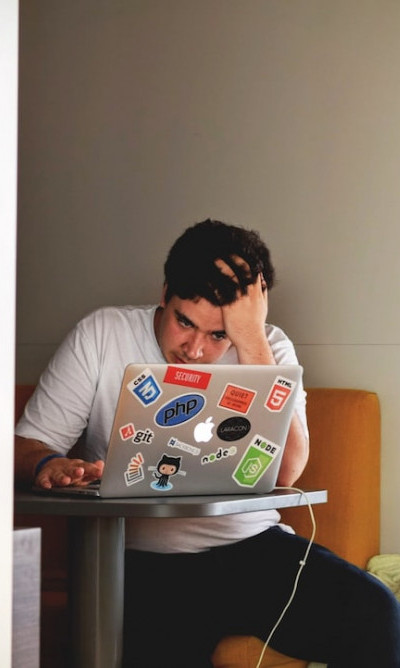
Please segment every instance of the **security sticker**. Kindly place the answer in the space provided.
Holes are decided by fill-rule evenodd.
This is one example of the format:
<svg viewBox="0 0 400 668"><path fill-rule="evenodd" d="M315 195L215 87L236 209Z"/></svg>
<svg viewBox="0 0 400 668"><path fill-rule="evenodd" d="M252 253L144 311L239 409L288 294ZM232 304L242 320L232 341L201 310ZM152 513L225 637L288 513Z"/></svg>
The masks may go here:
<svg viewBox="0 0 400 668"><path fill-rule="evenodd" d="M246 487L254 487L265 473L276 457L279 452L281 447L257 434L254 437L247 448L232 475L232 477L239 486Z"/></svg>
<svg viewBox="0 0 400 668"><path fill-rule="evenodd" d="M164 379L164 382L188 387L192 387L200 389L207 389L211 377L211 373L201 371L197 371L185 368L183 369L179 367L172 366L168 366Z"/></svg>
<svg viewBox="0 0 400 668"><path fill-rule="evenodd" d="M127 387L134 396L139 400L142 405L147 406L155 402L162 393L162 391L156 379L149 369L147 368L135 378L128 383Z"/></svg>
<svg viewBox="0 0 400 668"><path fill-rule="evenodd" d="M256 392L247 388L242 387L231 384L227 384L219 400L218 405L223 408L245 414L247 413L256 395Z"/></svg>
<svg viewBox="0 0 400 668"><path fill-rule="evenodd" d="M267 397L265 405L267 409L273 412L280 412L285 405L291 393L294 389L296 385L295 381L286 378L282 376L277 376Z"/></svg>
<svg viewBox="0 0 400 668"><path fill-rule="evenodd" d="M128 487L139 482L144 479L144 474L143 467L144 459L142 454L139 452L134 456L133 456L128 464L127 469L124 474L125 482Z"/></svg>

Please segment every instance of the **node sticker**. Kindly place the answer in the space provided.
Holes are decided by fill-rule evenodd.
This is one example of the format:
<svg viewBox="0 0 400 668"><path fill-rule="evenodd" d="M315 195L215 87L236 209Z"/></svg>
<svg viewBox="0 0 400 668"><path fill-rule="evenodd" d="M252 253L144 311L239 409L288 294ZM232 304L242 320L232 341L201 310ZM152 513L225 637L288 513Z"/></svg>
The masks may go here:
<svg viewBox="0 0 400 668"><path fill-rule="evenodd" d="M243 487L254 487L272 463L279 452L281 447L266 439L259 435L255 435L250 443L232 475L233 478L237 484Z"/></svg>

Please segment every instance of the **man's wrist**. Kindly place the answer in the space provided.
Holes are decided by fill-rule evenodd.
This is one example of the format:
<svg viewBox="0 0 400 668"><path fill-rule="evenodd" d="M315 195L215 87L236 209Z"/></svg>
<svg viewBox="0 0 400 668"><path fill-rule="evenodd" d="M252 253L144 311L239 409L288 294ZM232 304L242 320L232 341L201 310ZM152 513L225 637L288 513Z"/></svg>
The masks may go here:
<svg viewBox="0 0 400 668"><path fill-rule="evenodd" d="M48 461L50 461L55 458L64 458L64 454L56 453L52 452L54 453L49 453L44 456L36 463L33 476L34 480Z"/></svg>

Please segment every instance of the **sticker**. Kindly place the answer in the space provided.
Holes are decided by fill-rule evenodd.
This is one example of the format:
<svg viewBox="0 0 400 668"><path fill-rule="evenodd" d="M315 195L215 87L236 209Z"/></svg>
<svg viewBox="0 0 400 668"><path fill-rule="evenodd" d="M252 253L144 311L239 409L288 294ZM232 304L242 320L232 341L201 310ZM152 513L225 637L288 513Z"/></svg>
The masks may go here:
<svg viewBox="0 0 400 668"><path fill-rule="evenodd" d="M286 402L296 385L296 382L281 376L277 376L267 398L265 405L270 411L276 412L280 412L283 408Z"/></svg>
<svg viewBox="0 0 400 668"><path fill-rule="evenodd" d="M190 369L171 366L168 366L164 379L164 382L200 389L206 389L211 378L211 374L207 372L190 370Z"/></svg>
<svg viewBox="0 0 400 668"><path fill-rule="evenodd" d="M156 414L154 419L157 425L164 427L172 427L183 423L193 418L201 411L205 404L205 399L202 395L196 394L189 394L176 397L161 407Z"/></svg>
<svg viewBox="0 0 400 668"><path fill-rule="evenodd" d="M246 450L232 475L232 477L238 485L245 487L254 487L272 463L279 452L281 447L257 434L252 440Z"/></svg>
<svg viewBox="0 0 400 668"><path fill-rule="evenodd" d="M127 387L130 391L144 406L148 406L156 401L162 393L162 391L155 378L149 369L145 369L141 374L128 383Z"/></svg>
<svg viewBox="0 0 400 668"><path fill-rule="evenodd" d="M220 423L217 429L217 434L220 439L224 441L233 441L238 440L242 438L247 435L250 430L251 425L248 419L244 417L236 416L227 419Z"/></svg>
<svg viewBox="0 0 400 668"><path fill-rule="evenodd" d="M134 456L132 457L124 474L125 482L128 487L139 482L144 479L144 474L143 467L144 459L142 454L139 452Z"/></svg>
<svg viewBox="0 0 400 668"><path fill-rule="evenodd" d="M193 435L196 442L209 442L213 436L212 430L216 424L212 420L212 415L205 420L205 421L198 423L194 429Z"/></svg>
<svg viewBox="0 0 400 668"><path fill-rule="evenodd" d="M216 461L220 461L230 456L234 456L237 452L236 446L231 446L228 448L224 448L220 447L215 453L211 453L202 457L201 462L202 465L212 463Z"/></svg>
<svg viewBox="0 0 400 668"><path fill-rule="evenodd" d="M156 467L152 466L148 467L150 471L153 470L153 475L156 479L156 481L151 483L151 488L163 491L168 491L174 488L170 480L171 477L178 474L185 476L187 472L180 470L181 461L181 457L176 457L168 455L165 452L159 461Z"/></svg>
<svg viewBox="0 0 400 668"><path fill-rule="evenodd" d="M219 400L218 405L224 408L245 414L247 413L253 400L256 395L256 392L252 390L231 384L227 384Z"/></svg>
<svg viewBox="0 0 400 668"><path fill-rule="evenodd" d="M135 429L133 423L129 423L119 428L119 432L121 439L125 441L131 439L133 439L133 437L135 433Z"/></svg>
<svg viewBox="0 0 400 668"><path fill-rule="evenodd" d="M154 437L154 433L151 429L147 428L144 430L137 430L134 437L133 437L132 441L137 444L140 443L147 444L151 444Z"/></svg>
<svg viewBox="0 0 400 668"><path fill-rule="evenodd" d="M177 438L171 437L167 443L167 445L173 448L177 448L196 456L200 454L201 450L197 447L178 440Z"/></svg>

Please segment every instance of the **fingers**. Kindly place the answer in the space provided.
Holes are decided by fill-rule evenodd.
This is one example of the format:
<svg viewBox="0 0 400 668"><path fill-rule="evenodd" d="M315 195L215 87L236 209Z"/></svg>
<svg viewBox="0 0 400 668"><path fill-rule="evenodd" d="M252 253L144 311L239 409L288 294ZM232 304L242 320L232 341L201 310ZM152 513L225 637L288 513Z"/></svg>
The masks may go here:
<svg viewBox="0 0 400 668"><path fill-rule="evenodd" d="M235 282L240 287L242 294L246 293L248 286L257 284L261 286L262 291L265 291L267 284L262 272L259 272L255 278L254 278L249 265L243 258L237 255L232 255L230 263L220 258L215 260L215 264L223 275Z"/></svg>
<svg viewBox="0 0 400 668"><path fill-rule="evenodd" d="M101 477L104 466L104 462L100 460L93 463L78 459L56 458L47 463L40 472L35 481L35 484L44 488L49 489L54 486L62 487L72 485L86 484Z"/></svg>

